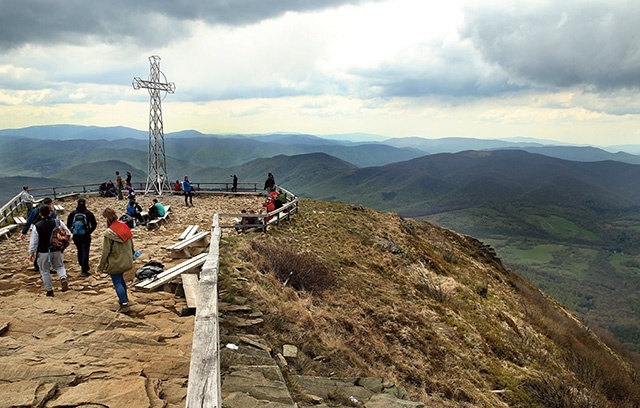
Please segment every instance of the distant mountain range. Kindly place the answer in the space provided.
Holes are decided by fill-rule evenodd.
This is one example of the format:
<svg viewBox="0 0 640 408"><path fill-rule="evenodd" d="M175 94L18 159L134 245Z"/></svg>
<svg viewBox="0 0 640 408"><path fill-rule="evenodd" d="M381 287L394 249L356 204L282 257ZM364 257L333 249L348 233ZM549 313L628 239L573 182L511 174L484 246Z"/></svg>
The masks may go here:
<svg viewBox="0 0 640 408"><path fill-rule="evenodd" d="M372 135L318 136L299 134L239 135L203 135L193 130L166 134L165 145L169 180L181 179L188 174L192 181L227 181L234 172L242 182L263 182L269 171L276 175L276 181L302 197L341 201L429 221L492 243L502 257L528 279L575 311L609 329L621 340L640 351L640 307L628 308L640 289L640 242L640 157L631 153L637 146L626 146L626 152L588 146L554 145L542 140L483 140L463 138L428 139L410 138L381 140ZM4 202L18 193L22 185L43 186L97 183L113 178L115 171L132 171L134 181L146 180L148 148L147 133L130 129L69 126L46 126L0 131L0 201Z"/></svg>

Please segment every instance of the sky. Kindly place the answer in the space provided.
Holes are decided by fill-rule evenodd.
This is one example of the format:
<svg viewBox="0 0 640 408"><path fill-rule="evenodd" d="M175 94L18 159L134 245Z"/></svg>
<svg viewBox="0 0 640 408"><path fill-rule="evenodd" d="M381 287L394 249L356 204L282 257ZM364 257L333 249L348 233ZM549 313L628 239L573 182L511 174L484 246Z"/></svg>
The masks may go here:
<svg viewBox="0 0 640 408"><path fill-rule="evenodd" d="M162 110L164 133L193 129L206 134L296 132L316 135L366 133L394 137L418 136L428 138L456 137L493 138L529 137L603 146L640 143L640 3L636 0L531 0L523 1L501 0L266 0L98 0L0 0L0 129L57 124L125 126L146 131L149 123L149 92L131 87L134 76L149 79L150 56L159 55L163 81L176 83L174 94L163 94Z"/></svg>

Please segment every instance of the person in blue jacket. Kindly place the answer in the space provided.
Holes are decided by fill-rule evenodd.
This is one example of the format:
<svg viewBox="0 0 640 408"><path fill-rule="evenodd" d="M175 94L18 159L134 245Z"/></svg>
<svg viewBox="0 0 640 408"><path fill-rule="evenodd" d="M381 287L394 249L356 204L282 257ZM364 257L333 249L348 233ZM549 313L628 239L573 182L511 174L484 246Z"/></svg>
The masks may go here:
<svg viewBox="0 0 640 408"><path fill-rule="evenodd" d="M182 184L182 188L184 192L185 201L185 205L188 206L190 205L193 206L193 200L192 202L193 194L193 190L190 182L188 178L188 176L185 176Z"/></svg>

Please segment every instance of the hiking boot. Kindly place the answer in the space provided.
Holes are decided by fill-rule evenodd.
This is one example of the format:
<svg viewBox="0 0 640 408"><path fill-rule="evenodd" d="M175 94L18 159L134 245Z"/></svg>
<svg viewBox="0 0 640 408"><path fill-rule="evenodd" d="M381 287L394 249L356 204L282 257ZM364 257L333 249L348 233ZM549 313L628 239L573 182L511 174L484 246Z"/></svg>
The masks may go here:
<svg viewBox="0 0 640 408"><path fill-rule="evenodd" d="M83 271L82 273L81 271L81 276L83 277L87 277L91 276L91 273L87 271Z"/></svg>
<svg viewBox="0 0 640 408"><path fill-rule="evenodd" d="M49 290L46 292L46 296L51 297L55 296L54 295L54 294L53 290Z"/></svg>
<svg viewBox="0 0 640 408"><path fill-rule="evenodd" d="M66 292L68 289L68 283L66 278L62 278L64 279L61 279L61 290L62 292Z"/></svg>

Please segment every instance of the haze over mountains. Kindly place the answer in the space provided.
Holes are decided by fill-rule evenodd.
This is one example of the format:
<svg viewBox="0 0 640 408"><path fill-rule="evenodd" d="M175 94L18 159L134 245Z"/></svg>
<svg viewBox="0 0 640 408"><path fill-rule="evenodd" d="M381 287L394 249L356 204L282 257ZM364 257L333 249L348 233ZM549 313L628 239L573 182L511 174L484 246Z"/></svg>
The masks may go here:
<svg viewBox="0 0 640 408"><path fill-rule="evenodd" d="M611 148L554 144L539 139L485 140L462 138L426 139L419 138L385 139L370 135L334 135L325 137L295 134L243 135L206 135L190 130L165 135L165 146L170 180L182 179L187 174L192 181L230 181L229 174L237 174L241 182L263 182L268 171L275 173L277 182L304 197L341 201L428 220L492 244L503 259L525 277L584 317L604 326L632 349L640 350L640 305L631 307L640 287L640 165L639 146L627 146L624 152ZM146 132L120 127L106 128L63 125L0 131L1 177L0 200L4 201L18 193L24 183L33 187L101 182L111 178L116 170L132 172L134 181L146 179L148 141Z"/></svg>

